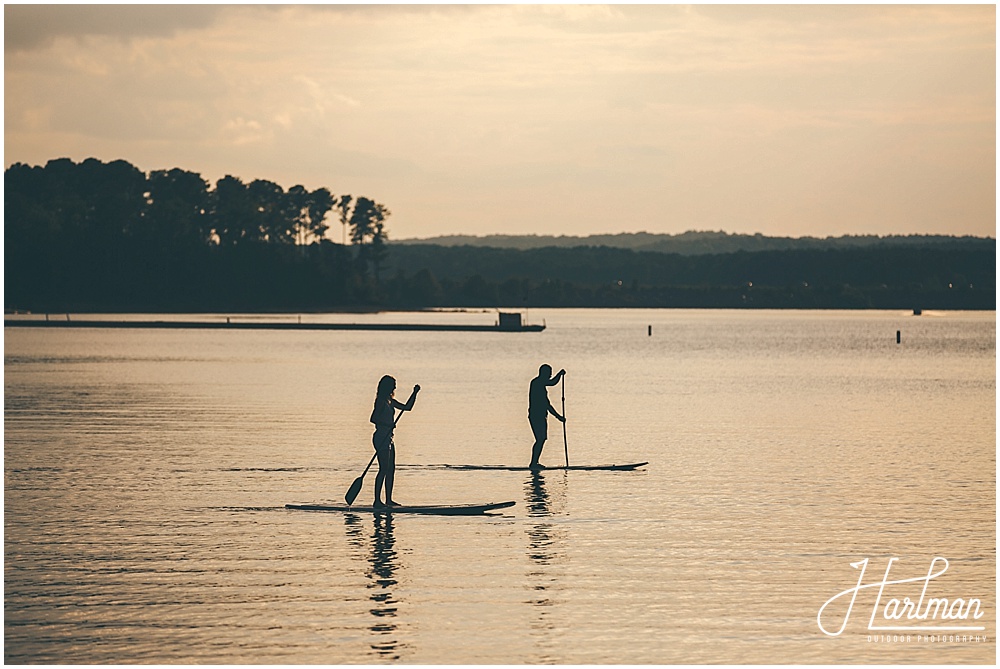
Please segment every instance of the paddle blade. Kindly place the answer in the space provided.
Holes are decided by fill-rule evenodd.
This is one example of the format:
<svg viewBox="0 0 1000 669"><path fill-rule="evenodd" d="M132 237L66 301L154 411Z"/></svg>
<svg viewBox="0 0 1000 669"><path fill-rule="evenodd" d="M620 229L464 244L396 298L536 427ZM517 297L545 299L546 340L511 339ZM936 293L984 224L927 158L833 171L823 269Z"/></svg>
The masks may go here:
<svg viewBox="0 0 1000 669"><path fill-rule="evenodd" d="M345 495L346 505L351 506L360 492L363 484L364 474L356 478Z"/></svg>

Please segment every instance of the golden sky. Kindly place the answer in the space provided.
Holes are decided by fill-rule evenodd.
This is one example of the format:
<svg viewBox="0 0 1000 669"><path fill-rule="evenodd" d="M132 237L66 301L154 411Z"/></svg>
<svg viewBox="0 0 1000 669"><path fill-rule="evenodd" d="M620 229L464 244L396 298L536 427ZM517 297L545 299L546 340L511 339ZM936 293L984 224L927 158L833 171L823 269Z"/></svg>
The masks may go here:
<svg viewBox="0 0 1000 669"><path fill-rule="evenodd" d="M996 18L994 5L734 5L504 5L282 6L5 5L5 163L43 164L52 157L125 159L144 170L178 167L198 172L212 183L226 174L370 197L390 208L389 236L403 238L450 234L587 234L643 231L677 233L692 229L794 236L897 233L996 234Z"/></svg>

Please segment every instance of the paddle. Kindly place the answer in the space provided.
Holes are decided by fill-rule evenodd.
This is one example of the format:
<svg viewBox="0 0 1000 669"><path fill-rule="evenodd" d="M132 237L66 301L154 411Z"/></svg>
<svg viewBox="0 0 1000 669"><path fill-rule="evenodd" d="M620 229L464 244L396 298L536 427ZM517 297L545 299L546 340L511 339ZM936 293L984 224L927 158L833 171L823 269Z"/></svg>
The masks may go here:
<svg viewBox="0 0 1000 669"><path fill-rule="evenodd" d="M565 375L564 373L561 380L562 408L562 413L563 419L562 423L564 440L564 450L566 466L569 467L568 454L568 445L566 431L566 424L565 420L566 416L565 405Z"/></svg>
<svg viewBox="0 0 1000 669"><path fill-rule="evenodd" d="M377 450L369 462L362 474L356 478L345 495L345 500L348 506L351 506L357 497L361 490L365 476L377 457ZM393 428L395 427L404 412L400 411L393 424ZM387 440L392 438L392 431L390 430L387 436ZM383 441L382 447L386 445L387 441Z"/></svg>

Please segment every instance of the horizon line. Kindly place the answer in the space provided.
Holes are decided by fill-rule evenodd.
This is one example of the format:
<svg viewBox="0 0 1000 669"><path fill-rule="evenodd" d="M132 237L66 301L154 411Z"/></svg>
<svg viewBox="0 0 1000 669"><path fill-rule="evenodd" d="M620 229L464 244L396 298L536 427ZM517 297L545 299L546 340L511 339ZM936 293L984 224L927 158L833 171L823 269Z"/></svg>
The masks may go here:
<svg viewBox="0 0 1000 669"><path fill-rule="evenodd" d="M832 240L850 238L873 238L884 239L896 237L942 237L960 239L967 238L996 241L996 237L987 235L945 233L941 232L931 233L889 233L885 234L873 233L848 233L822 236L805 234L800 236L784 235L773 235L761 233L728 232L724 230L704 230L691 229L678 233L649 232L644 230L634 231L592 233L583 235L544 233L486 233L482 234L464 233L444 233L423 237L398 237L393 241L421 241L453 237L461 237L477 239L499 238L544 238L567 239L586 239L594 237L614 237L646 235L656 237L679 237L692 234L711 234L729 237L758 237L770 239L799 239Z"/></svg>

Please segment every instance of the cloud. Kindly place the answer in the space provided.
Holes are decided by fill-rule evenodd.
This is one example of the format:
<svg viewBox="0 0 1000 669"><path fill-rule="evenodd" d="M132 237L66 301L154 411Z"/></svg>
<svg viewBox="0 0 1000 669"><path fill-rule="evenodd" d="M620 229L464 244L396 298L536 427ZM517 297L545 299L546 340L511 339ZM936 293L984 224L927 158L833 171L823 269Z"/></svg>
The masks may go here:
<svg viewBox="0 0 1000 669"><path fill-rule="evenodd" d="M254 120L249 120L239 117L239 118L228 120L223 124L223 136L237 146L262 142L268 139L268 135L264 130L262 124Z"/></svg>
<svg viewBox="0 0 1000 669"><path fill-rule="evenodd" d="M212 25L224 8L219 6L195 5L8 5L4 6L5 51L27 51L47 46L60 37L79 39L91 36L105 36L127 39L141 37L167 37L181 30L203 28Z"/></svg>

